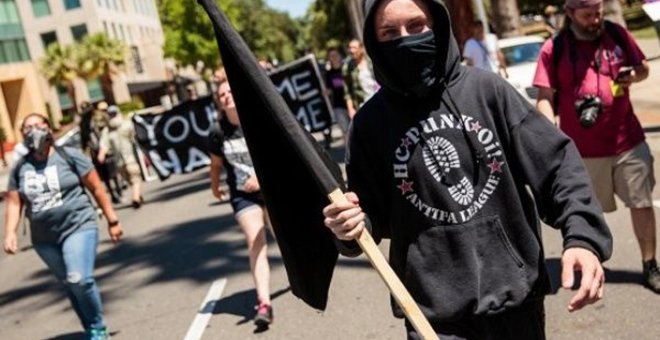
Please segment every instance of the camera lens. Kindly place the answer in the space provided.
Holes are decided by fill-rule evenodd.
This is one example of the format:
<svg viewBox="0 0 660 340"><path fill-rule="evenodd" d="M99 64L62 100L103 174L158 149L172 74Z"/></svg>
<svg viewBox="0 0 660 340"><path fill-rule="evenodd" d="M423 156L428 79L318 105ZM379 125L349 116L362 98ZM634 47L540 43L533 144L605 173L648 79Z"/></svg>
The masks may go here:
<svg viewBox="0 0 660 340"><path fill-rule="evenodd" d="M596 96L589 95L582 98L575 103L577 113L579 117L580 123L583 127L588 128L592 127L595 123L599 115L602 110L602 102L600 98Z"/></svg>

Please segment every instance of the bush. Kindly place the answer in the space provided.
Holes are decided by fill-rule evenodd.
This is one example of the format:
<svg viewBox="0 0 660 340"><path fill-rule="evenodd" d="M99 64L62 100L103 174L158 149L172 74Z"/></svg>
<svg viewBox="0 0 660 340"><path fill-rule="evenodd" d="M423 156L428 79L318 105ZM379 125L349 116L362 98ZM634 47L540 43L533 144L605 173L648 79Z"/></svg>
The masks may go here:
<svg viewBox="0 0 660 340"><path fill-rule="evenodd" d="M143 102L138 98L134 97L131 101L123 103L117 105L122 113L126 114L143 109L145 106Z"/></svg>
<svg viewBox="0 0 660 340"><path fill-rule="evenodd" d="M73 122L74 120L74 115L70 113L64 113L61 120L59 121L60 125L67 125Z"/></svg>

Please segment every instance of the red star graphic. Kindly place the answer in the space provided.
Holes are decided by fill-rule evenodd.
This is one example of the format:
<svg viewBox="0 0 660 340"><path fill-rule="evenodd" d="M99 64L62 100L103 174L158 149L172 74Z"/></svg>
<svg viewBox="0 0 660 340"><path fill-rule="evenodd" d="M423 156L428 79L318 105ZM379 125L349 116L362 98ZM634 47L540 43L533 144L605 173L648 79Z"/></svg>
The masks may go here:
<svg viewBox="0 0 660 340"><path fill-rule="evenodd" d="M491 169L491 172L501 172L502 166L504 163L505 162L500 162L495 159L487 166Z"/></svg>
<svg viewBox="0 0 660 340"><path fill-rule="evenodd" d="M403 195L404 195L408 192L412 192L413 191L412 186L414 182L408 182L404 179L399 186L396 187L401 190L402 194Z"/></svg>
<svg viewBox="0 0 660 340"><path fill-rule="evenodd" d="M410 140L407 138L403 138L401 141L401 146L405 148L406 148L412 144Z"/></svg>
<svg viewBox="0 0 660 340"><path fill-rule="evenodd" d="M479 122L473 122L475 123L471 123L471 131L479 132L482 128Z"/></svg>

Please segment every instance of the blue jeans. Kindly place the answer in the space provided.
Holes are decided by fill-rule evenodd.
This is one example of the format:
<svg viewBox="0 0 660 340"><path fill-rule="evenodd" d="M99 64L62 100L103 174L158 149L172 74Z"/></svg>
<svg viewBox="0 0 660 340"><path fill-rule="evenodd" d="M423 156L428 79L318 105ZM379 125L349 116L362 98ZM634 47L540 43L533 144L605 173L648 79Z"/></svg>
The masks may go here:
<svg viewBox="0 0 660 340"><path fill-rule="evenodd" d="M64 286L65 291L75 311L85 330L105 327L100 294L93 275L98 237L98 229L89 229L75 232L67 237L62 244L34 244L34 249L56 277Z"/></svg>

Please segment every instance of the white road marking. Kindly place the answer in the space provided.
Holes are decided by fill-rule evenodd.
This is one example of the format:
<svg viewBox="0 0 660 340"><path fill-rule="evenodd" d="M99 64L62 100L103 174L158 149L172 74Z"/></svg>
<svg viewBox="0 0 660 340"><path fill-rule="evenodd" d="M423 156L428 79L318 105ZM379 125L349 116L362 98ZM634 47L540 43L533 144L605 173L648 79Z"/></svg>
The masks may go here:
<svg viewBox="0 0 660 340"><path fill-rule="evenodd" d="M653 203L654 206L658 208L660 208L660 200L654 200Z"/></svg>
<svg viewBox="0 0 660 340"><path fill-rule="evenodd" d="M215 281L214 281L202 303L196 316L189 328L185 337L184 340L200 340L211 317L216 304L220 298L228 280L226 279L220 279Z"/></svg>

